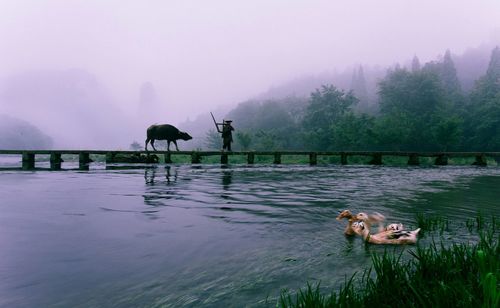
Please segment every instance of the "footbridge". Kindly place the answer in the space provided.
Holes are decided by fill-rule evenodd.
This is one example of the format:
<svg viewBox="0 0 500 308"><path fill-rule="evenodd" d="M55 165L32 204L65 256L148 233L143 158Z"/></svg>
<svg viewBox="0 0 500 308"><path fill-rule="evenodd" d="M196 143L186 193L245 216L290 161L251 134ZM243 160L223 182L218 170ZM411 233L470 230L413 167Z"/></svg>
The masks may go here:
<svg viewBox="0 0 500 308"><path fill-rule="evenodd" d="M63 155L71 155L71 161L78 160L79 170L88 170L90 165L94 160L96 156L100 156L99 161L104 161L108 164L124 163L131 164L137 163L148 164L157 164L161 161L168 165L176 161L175 156L183 155L190 157L191 164L201 164L203 157L218 156L221 164L228 164L231 157L242 156L247 164L254 164L256 156L270 156L274 164L282 164L282 156L303 156L303 161L315 166L318 162L318 157L325 156L329 157L336 156L340 159L340 164L347 165L350 157L359 156L369 157L368 165L383 165L384 157L402 157L407 159L407 165L418 166L421 158L432 158L435 165L447 165L451 158L474 158L473 165L486 166L489 157L500 163L500 152L412 152L390 151L327 151L323 152L313 151L236 151L232 152L218 151L123 151L97 150L0 150L0 160L2 155L21 155L21 165L18 169L27 170L35 169L36 155L42 155L50 161L50 170L61 170L64 162Z"/></svg>

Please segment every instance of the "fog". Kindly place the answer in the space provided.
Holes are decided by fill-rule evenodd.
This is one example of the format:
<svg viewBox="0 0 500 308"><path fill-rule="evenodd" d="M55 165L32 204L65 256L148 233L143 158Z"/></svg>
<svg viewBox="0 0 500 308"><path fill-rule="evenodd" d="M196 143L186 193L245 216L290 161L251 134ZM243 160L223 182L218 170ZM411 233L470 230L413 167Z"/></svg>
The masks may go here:
<svg viewBox="0 0 500 308"><path fill-rule="evenodd" d="M383 67L409 62L416 54L422 62L434 59L449 49L455 54L462 54L471 48L500 41L500 2L495 0L472 1L452 0L435 1L431 0L327 1L260 0L244 1L162 1L87 0L75 1L1 0L0 5L0 112L31 123L53 138L55 147L127 147L134 139L142 143L147 125L153 123L180 123L212 110L228 110L239 102L258 96L289 81L309 75L348 71L356 64Z"/></svg>

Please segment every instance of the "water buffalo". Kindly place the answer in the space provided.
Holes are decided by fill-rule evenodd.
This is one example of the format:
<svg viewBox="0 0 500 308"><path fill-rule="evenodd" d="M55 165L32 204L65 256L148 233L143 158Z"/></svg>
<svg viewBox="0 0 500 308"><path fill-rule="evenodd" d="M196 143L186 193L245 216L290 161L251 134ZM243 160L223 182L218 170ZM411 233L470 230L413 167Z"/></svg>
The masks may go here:
<svg viewBox="0 0 500 308"><path fill-rule="evenodd" d="M151 125L147 130L147 138L145 142L145 148L148 152L147 146L150 141L151 145L156 152L154 145L155 140L167 140L167 150L170 151L169 146L170 148L170 142L174 143L178 152L179 150L176 141L180 139L186 141L192 139L192 138L188 133L179 131L176 127L168 124L164 124L160 125Z"/></svg>

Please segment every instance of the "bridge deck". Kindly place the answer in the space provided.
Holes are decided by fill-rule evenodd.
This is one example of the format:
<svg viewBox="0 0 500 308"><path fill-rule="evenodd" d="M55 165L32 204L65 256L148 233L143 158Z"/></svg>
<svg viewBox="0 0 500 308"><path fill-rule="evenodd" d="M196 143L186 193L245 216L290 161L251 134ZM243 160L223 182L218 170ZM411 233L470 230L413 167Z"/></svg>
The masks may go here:
<svg viewBox="0 0 500 308"><path fill-rule="evenodd" d="M450 157L474 157L480 155L484 155L490 157L496 157L500 156L500 152L419 152L397 151L233 151L229 152L215 151L134 151L112 150L95 150L91 149L71 150L60 150L56 149L52 150L4 150L0 149L0 154L20 154L29 153L34 154L49 155L54 153L67 155L68 154L73 154L77 155L81 153L85 153L99 155L105 155L109 153L132 155L135 154L166 154L170 153L170 155L190 155L194 153L197 153L202 156L210 156L226 154L227 155L246 155L250 154L259 155L273 155L277 154L284 155L307 155L312 154L328 156L344 155L353 156L359 155L362 156L372 156L377 154L385 156L405 156L416 155L422 157L435 157L444 155Z"/></svg>

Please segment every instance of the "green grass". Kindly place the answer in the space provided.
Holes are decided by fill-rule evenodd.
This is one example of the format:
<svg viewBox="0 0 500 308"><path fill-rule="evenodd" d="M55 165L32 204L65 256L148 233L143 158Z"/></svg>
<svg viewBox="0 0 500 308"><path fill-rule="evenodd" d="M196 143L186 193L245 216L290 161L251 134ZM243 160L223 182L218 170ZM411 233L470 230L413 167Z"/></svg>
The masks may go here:
<svg viewBox="0 0 500 308"><path fill-rule="evenodd" d="M425 215L422 213L418 213L415 218L417 223L417 227L421 229L422 234L426 232L433 231L438 231L441 235L445 231L449 231L449 222L447 218L437 215Z"/></svg>
<svg viewBox="0 0 500 308"><path fill-rule="evenodd" d="M382 255L372 254L372 267L364 271L361 277L350 277L338 291L333 291L329 294L321 294L319 284L315 286L308 284L305 288L292 295L288 290L283 290L276 306L283 307L436 307L499 307L500 293L500 239L499 234L496 230L496 224L483 224L478 242L473 244L454 244L447 246L442 243L433 243L428 247L417 247L408 251L410 255L408 261L402 261L402 254L397 255L386 252ZM443 220L436 220L424 225L433 227L441 225Z"/></svg>

